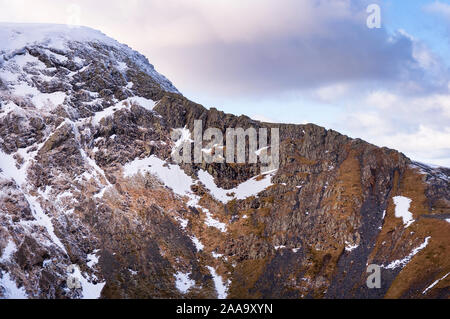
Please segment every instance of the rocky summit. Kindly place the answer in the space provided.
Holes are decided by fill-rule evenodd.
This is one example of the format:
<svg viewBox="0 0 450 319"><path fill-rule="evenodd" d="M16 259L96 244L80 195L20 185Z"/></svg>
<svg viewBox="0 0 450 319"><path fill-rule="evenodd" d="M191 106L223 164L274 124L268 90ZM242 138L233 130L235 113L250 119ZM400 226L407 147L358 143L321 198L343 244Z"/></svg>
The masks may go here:
<svg viewBox="0 0 450 319"><path fill-rule="evenodd" d="M206 108L187 99L139 53L95 30L55 25L1 24L0 29L0 298L450 298L450 169L416 163L397 151L379 147L312 124L298 125L264 123ZM204 128L217 127L225 134L227 128L279 128L279 169L261 175L261 164L215 163L176 164L171 156L179 140L172 140L172 133L178 131L183 143L192 140L195 120L201 120ZM381 273L377 287L369 287L372 265Z"/></svg>

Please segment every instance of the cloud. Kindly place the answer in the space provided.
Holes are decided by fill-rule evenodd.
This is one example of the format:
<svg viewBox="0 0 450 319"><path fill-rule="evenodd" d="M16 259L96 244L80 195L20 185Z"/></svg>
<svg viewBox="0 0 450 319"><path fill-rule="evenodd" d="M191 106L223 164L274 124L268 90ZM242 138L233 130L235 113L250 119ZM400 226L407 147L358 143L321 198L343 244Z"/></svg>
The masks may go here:
<svg viewBox="0 0 450 319"><path fill-rule="evenodd" d="M348 1L289 1L277 6L273 13L259 12L260 7L272 2L266 1L261 4L253 2L254 6L250 7L254 12L239 11L232 15L225 15L216 21L229 20L230 30L225 29L220 22L209 21L211 29L217 31L214 35L201 42L180 45L168 46L156 50L157 55L165 55L171 62L170 70L182 70L180 78L191 89L188 78L190 74L196 74L196 84L221 95L262 94L299 89L299 90L332 85L337 82L382 81L421 81L423 70L413 55L413 41L403 34L390 35L384 30L367 29L364 2Z"/></svg>
<svg viewBox="0 0 450 319"><path fill-rule="evenodd" d="M405 133L398 133L388 136L383 136L379 138L379 143L386 146L398 149L401 145L401 150L411 156L413 160L421 161L426 163L447 166L448 168L450 161L450 127L448 127L443 130L438 130L422 125L420 125L417 131L409 134Z"/></svg>
<svg viewBox="0 0 450 319"><path fill-rule="evenodd" d="M441 165L450 166L450 94L435 94L424 96L408 96L400 95L384 90L376 90L369 93L359 101L355 101L355 105L359 105L359 108L355 107L342 117L334 126L339 126L341 130L352 136L362 138L379 146L384 146L400 150L413 159Z"/></svg>
<svg viewBox="0 0 450 319"><path fill-rule="evenodd" d="M386 110L395 108L395 106L399 104L399 97L396 95L390 92L379 90L378 91L374 91L369 94L366 99L366 103L369 105L377 108Z"/></svg>
<svg viewBox="0 0 450 319"><path fill-rule="evenodd" d="M338 84L333 84L321 87L320 87L313 92L313 96L315 96L319 101L328 102L334 102L348 95L351 90L351 88L348 84L342 83L336 83Z"/></svg>
<svg viewBox="0 0 450 319"><path fill-rule="evenodd" d="M424 7L426 11L439 15L445 18L450 19L450 4L444 3L439 1L435 1L434 3L428 4Z"/></svg>
<svg viewBox="0 0 450 319"><path fill-rule="evenodd" d="M324 87L340 82L389 81L393 83L407 79L413 82L421 81L423 70L413 55L413 41L404 34L389 35L385 29L369 29L366 25L366 6L374 0L285 0L282 4L274 0L250 0L242 1L170 0L92 1L82 0L75 3L81 8L77 20L82 24L99 29L141 51L183 91L207 90L211 93L221 96L259 94ZM72 1L60 1L42 0L38 2L25 0L13 1L1 1L0 20L10 20L12 16L21 21L65 23L73 18Z"/></svg>

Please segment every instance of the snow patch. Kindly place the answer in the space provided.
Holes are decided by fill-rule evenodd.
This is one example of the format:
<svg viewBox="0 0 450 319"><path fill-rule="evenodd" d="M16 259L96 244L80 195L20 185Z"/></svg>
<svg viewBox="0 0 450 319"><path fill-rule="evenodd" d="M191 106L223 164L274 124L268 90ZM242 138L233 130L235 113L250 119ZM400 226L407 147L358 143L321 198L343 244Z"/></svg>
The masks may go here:
<svg viewBox="0 0 450 319"><path fill-rule="evenodd" d="M228 287L230 283L229 279L228 282L224 283L221 276L217 274L215 269L211 266L207 266L207 267L211 274L215 285L216 291L218 295L218 299L226 299L227 297L228 291Z"/></svg>
<svg viewBox="0 0 450 319"><path fill-rule="evenodd" d="M193 237L190 237L194 244L197 250L198 251L202 251L204 248L204 246L196 236L191 236Z"/></svg>
<svg viewBox="0 0 450 319"><path fill-rule="evenodd" d="M212 254L213 258L217 259L223 257L223 254L215 253L217 252L212 252Z"/></svg>
<svg viewBox="0 0 450 319"><path fill-rule="evenodd" d="M168 164L164 161L153 155L143 159L137 159L127 164L123 167L124 177L129 177L137 174L138 173L145 173L147 172L156 176L163 182L165 186L172 189L175 193L181 196L189 196L191 193L191 187L194 183L191 177L186 174L178 165Z"/></svg>
<svg viewBox="0 0 450 319"><path fill-rule="evenodd" d="M213 176L201 169L198 173L199 180L202 182L209 191L213 197L225 204L234 199L244 199L256 195L267 188L272 185L271 179L274 175L275 171L268 172L264 174L262 178L259 176L254 177L240 184L236 187L232 189L227 190L219 187L215 184Z"/></svg>
<svg viewBox="0 0 450 319"><path fill-rule="evenodd" d="M100 251L98 250L94 250L92 254L88 254L87 257L88 261L87 263L88 267L92 268L96 266L94 265L97 265L99 261L99 259L96 254Z"/></svg>
<svg viewBox="0 0 450 319"><path fill-rule="evenodd" d="M127 99L128 102L132 104L137 104L147 110L152 111L154 107L156 104L156 102L150 99L145 98L143 97L135 96Z"/></svg>
<svg viewBox="0 0 450 319"><path fill-rule="evenodd" d="M395 216L398 218L402 218L406 229L408 227L415 221L412 214L409 210L412 200L406 197L401 196L397 196L393 198L393 199L395 206Z"/></svg>
<svg viewBox="0 0 450 319"><path fill-rule="evenodd" d="M186 229L187 226L189 221L186 219L179 217L174 218L179 222L181 227L183 230Z"/></svg>
<svg viewBox="0 0 450 319"><path fill-rule="evenodd" d="M19 187L21 187L26 181L26 166L24 163L20 169L16 167L16 162L12 155L9 155L0 150L0 168L6 176L14 180Z"/></svg>
<svg viewBox="0 0 450 319"><path fill-rule="evenodd" d="M5 294L6 299L28 299L28 297L24 287L18 288L14 280L11 278L9 273L4 273L1 279L0 280L0 286L4 288Z"/></svg>
<svg viewBox="0 0 450 319"><path fill-rule="evenodd" d="M348 252L350 252L354 250L360 246L356 244L354 245L353 245L350 243L346 241L345 243L346 245L345 250Z"/></svg>
<svg viewBox="0 0 450 319"><path fill-rule="evenodd" d="M14 254L16 252L17 248L16 244L10 239L8 242L7 246L4 249L0 259L0 262L4 263L5 262L9 261L13 253Z"/></svg>
<svg viewBox="0 0 450 319"><path fill-rule="evenodd" d="M139 273L138 272L130 268L128 268L128 271L134 276L135 276Z"/></svg>
<svg viewBox="0 0 450 319"><path fill-rule="evenodd" d="M66 97L66 93L62 92L46 93L42 93L35 87L30 86L27 82L21 82L13 86L13 93L18 96L29 97L34 106L38 109L42 110L50 110L50 111L54 109L58 106L63 104Z"/></svg>
<svg viewBox="0 0 450 319"><path fill-rule="evenodd" d="M207 211L206 214L205 224L210 227L214 227L218 229L222 232L225 233L227 229L226 224L214 219L209 211Z"/></svg>
<svg viewBox="0 0 450 319"><path fill-rule="evenodd" d="M189 278L190 274L191 273L187 273L177 272L178 273L174 274L176 280L175 285L176 283L176 287L181 293L185 294L190 288L195 286L195 281Z"/></svg>
<svg viewBox="0 0 450 319"><path fill-rule="evenodd" d="M412 251L409 255L404 258L400 260L396 260L392 262L388 265L386 266L382 266L382 268L389 269L393 269L406 266L413 257L422 250L427 247L429 240L432 237L426 237L424 243L423 243Z"/></svg>
<svg viewBox="0 0 450 319"><path fill-rule="evenodd" d="M82 275L78 266L79 265L73 265L74 273L71 275L78 279L81 285L83 297L83 299L97 299L100 297L101 293L102 290L106 283L107 282L99 283L95 284L90 282Z"/></svg>
<svg viewBox="0 0 450 319"><path fill-rule="evenodd" d="M45 214L41 206L36 197L29 195L24 193L24 195L31 207L34 216L39 225L43 226L47 231L52 241L56 245L68 255L67 251L64 246L60 240L56 235L54 231L54 227L52 223L51 218Z"/></svg>
<svg viewBox="0 0 450 319"><path fill-rule="evenodd" d="M435 286L441 281L445 279L450 273L448 273L441 278L435 281L428 287L421 293L424 294L425 294L431 289Z"/></svg>

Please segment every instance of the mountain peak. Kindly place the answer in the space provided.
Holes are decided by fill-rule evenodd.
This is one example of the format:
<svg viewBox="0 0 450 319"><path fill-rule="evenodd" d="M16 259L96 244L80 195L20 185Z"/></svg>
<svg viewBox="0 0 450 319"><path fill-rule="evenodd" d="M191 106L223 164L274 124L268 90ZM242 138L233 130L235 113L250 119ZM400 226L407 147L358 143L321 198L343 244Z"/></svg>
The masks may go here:
<svg viewBox="0 0 450 319"><path fill-rule="evenodd" d="M118 47L122 46L116 41L97 30L82 26L74 26L59 24L18 23L0 23L0 50L4 52L8 52L20 49L26 46L35 45L43 45L64 51L68 49L66 43L71 41L84 42L99 42Z"/></svg>
<svg viewBox="0 0 450 319"><path fill-rule="evenodd" d="M34 55L37 59L46 64L47 68L57 67L63 67L71 71L78 71L97 59L103 60L105 67L116 64L120 72L126 67L134 66L138 72L143 72L148 75L166 92L179 93L170 81L155 70L146 57L126 45L122 44L99 31L88 27L56 24L30 24L0 23L0 67L10 60L19 55Z"/></svg>

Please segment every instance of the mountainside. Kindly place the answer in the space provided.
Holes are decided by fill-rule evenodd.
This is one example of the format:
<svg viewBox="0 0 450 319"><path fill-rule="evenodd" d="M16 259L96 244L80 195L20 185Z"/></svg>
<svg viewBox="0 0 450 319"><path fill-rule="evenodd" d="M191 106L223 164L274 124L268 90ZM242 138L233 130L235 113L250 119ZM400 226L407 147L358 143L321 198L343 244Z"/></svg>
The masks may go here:
<svg viewBox="0 0 450 319"><path fill-rule="evenodd" d="M450 169L433 167L413 162L398 151L378 147L317 126L262 123L243 116L239 117L203 107L188 100L140 54L95 30L54 25L0 25L0 298L392 298L450 298ZM203 120L203 128L214 127L225 133L227 128L280 128L280 165L278 170L262 174L260 164L174 164L171 155L177 144L191 139L195 120ZM369 289L366 284L367 268L371 263L381 266L381 289ZM175 129L183 138L174 142L170 136ZM74 286L71 278L77 278L80 285Z"/></svg>

